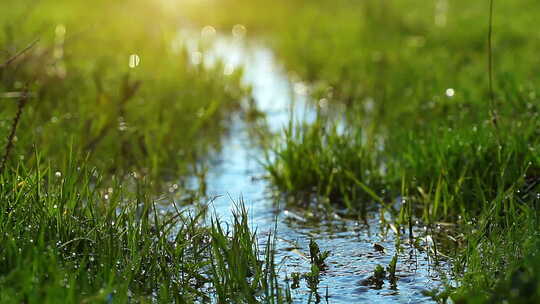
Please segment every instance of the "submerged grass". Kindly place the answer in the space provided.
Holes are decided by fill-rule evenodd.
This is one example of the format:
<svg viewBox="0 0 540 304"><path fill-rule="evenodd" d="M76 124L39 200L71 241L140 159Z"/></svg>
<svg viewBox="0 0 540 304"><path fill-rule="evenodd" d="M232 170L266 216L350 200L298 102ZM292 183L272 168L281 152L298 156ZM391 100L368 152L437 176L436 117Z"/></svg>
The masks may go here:
<svg viewBox="0 0 540 304"><path fill-rule="evenodd" d="M284 139L275 152L269 155L266 168L270 175L273 184L283 192L294 197L293 204L300 203L307 207L313 203L320 203L319 197L325 197L324 204L337 204L344 207L357 208L356 204L369 196L361 188L357 187L358 179L371 185L380 185L382 180L381 175L378 171L376 154L372 153L376 148L366 146L363 142L364 137L361 131L352 130L338 131L337 126L327 126L323 120L310 125L293 126L285 132ZM350 171L351 175L343 174ZM364 210L367 206L361 205Z"/></svg>

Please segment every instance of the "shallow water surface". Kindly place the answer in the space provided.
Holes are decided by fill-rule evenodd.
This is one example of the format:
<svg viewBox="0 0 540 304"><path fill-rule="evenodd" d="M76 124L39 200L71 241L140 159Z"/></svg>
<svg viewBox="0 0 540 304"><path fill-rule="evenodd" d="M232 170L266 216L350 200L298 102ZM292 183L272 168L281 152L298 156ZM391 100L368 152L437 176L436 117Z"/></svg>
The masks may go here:
<svg viewBox="0 0 540 304"><path fill-rule="evenodd" d="M279 274L284 278L294 272L310 272L309 253L310 238L316 240L322 251L329 250L331 255L327 258L328 270L322 272L318 291L323 303L345 303L371 301L376 303L385 302L412 303L433 302L422 292L441 286L440 270L448 268L444 262L434 263L428 254L432 240L424 237L426 231L420 227L414 229L415 234L420 240L415 247L407 245L408 237L403 237L397 265L397 289L391 289L387 280L380 290L362 285L362 281L372 275L375 268L379 264L386 268L396 253L396 234L381 221L378 213L374 213L362 222L339 219L328 221L307 218L291 210L278 209L269 195L267 181L261 178L266 173L259 162L264 158L263 152L251 138L248 124L238 116L233 124L231 135L224 143L220 158L207 174L207 189L209 197L215 197L212 207L216 214L225 220L229 218L233 206L232 202L242 198L248 208L253 226L263 243L268 234L277 228L276 260L280 267ZM278 131L292 120L314 120L315 113L309 104L305 86L301 83L293 83L278 62L271 51L260 43L248 42L241 39L216 34L211 46L202 51L198 49L198 37L187 41L187 48L200 62L211 65L220 60L224 63L224 73L230 73L231 68L244 67L243 81L252 87L252 93L258 109L266 114L267 123L270 131ZM296 303L307 303L312 296L303 279L299 288L291 291ZM374 244L382 245L384 251L376 250Z"/></svg>

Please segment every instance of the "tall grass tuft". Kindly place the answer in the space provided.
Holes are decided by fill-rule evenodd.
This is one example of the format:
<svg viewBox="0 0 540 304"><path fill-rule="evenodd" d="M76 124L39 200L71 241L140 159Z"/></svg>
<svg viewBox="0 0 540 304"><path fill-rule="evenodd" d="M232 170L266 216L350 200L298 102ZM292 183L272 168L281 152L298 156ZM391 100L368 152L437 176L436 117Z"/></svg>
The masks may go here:
<svg viewBox="0 0 540 304"><path fill-rule="evenodd" d="M152 201L140 196L132 196L118 184L104 195L101 188L103 180L97 172L85 166L72 163L67 171L60 173L47 166L32 168L21 166L13 170L5 170L0 177L0 290L0 300L4 303L56 303L60 298L65 303L148 301L188 303L213 300L237 301L241 303L252 303L259 300L282 303L280 286L268 283L268 279L276 277L274 265L268 263L274 251L263 251L258 248L256 235L249 230L247 210L240 204L229 227L215 218L209 227L204 220L205 215L175 208L163 210Z"/></svg>

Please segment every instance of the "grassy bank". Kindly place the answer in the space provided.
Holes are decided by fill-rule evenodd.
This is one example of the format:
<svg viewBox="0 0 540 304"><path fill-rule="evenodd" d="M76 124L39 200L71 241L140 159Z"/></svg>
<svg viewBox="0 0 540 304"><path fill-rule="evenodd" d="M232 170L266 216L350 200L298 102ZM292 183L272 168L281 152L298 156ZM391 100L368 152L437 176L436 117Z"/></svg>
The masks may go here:
<svg viewBox="0 0 540 304"><path fill-rule="evenodd" d="M1 247L0 252L0 302L5 303L122 303L134 301L144 303L192 303L217 299L221 302L252 303L259 300L268 303L282 303L285 294L278 289L271 254L258 248L256 237L249 229L247 212L239 203L231 226L224 226L215 218L209 226L204 213L181 211L175 206L168 211L159 210L153 201L143 194L134 194L117 186L106 198L98 190L103 180L93 169L71 166L59 177L48 165L30 169L20 166L1 175L0 238ZM236 269L233 274L226 269ZM271 235L267 243L272 244Z"/></svg>
<svg viewBox="0 0 540 304"><path fill-rule="evenodd" d="M220 9L213 10L213 14L195 13L205 22L225 29L232 24L241 23L254 33L266 38L291 73L310 84L310 92L319 113L344 106L346 110L336 119L321 115L316 123L288 127L271 155L267 167L272 182L279 191L288 194L290 204L305 207L315 202L362 212L373 202L391 206L397 197L402 197L401 217L414 217L429 225L441 221L455 223L455 247L459 248L452 256L459 289L450 288L445 295L460 301L485 302L502 300L532 302L538 299L523 297L531 287L534 291L539 281L536 272L538 241L537 210L540 173L540 134L538 90L538 56L534 55L540 41L532 28L540 13L540 6L533 1L514 3L495 1L491 37L489 33L490 1L434 1L421 4L411 1L392 3L372 1L276 1L270 6L260 1L210 1L212 6L235 9L235 14L219 14ZM493 69L489 71L488 64L490 55ZM412 222L403 219L402 226Z"/></svg>
<svg viewBox="0 0 540 304"><path fill-rule="evenodd" d="M536 303L539 296L538 214L540 173L539 56L540 41L533 29L540 14L540 5L531 0L514 3L495 2L493 36L489 36L490 2L450 1L440 0L426 3L337 0L297 1L226 0L189 3L134 1L47 1L11 1L0 4L0 113L1 164L0 171L0 302L54 302L61 298L68 302L159 302L282 303L288 298L277 281L270 236L265 251L258 247L256 236L249 230L246 211L240 206L230 226L174 203L163 209L153 202L162 184L170 183L172 191L185 191L183 184L197 176L204 182L205 161L218 151L234 114L244 111L242 101L249 92L241 83L241 71L224 74L224 66L207 67L183 47L177 31L186 23L179 15L229 31L236 23L246 26L248 35L260 37L271 46L294 78L306 82L318 116L314 124L291 123L268 154L266 167L270 181L290 206L308 210L314 205L348 210L348 216L362 216L375 206L393 213L394 231L406 231L416 220L434 230L439 223L452 227L442 254L449 256L456 285L432 293L441 302L451 297L456 303L511 302ZM312 273L303 275L315 292L326 255L318 249L310 253ZM203 185L187 199L192 203L205 194Z"/></svg>

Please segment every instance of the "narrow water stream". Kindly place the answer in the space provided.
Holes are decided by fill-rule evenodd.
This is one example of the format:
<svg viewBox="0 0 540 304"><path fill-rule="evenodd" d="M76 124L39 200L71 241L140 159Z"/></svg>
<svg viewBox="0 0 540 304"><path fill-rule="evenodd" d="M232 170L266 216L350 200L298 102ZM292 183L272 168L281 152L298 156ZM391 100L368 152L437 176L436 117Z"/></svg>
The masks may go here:
<svg viewBox="0 0 540 304"><path fill-rule="evenodd" d="M230 137L225 140L220 158L207 174L207 187L209 196L216 197L212 205L217 215L225 220L230 216L234 201L242 198L249 211L253 227L263 239L275 226L277 216L277 248L276 261L281 266L279 273L284 277L294 272L310 272L309 253L309 240L314 238L322 249L331 251L328 261L329 269L322 273L319 289L323 304L327 301L325 297L328 293L328 303L356 303L366 301L400 303L414 303L433 302L423 292L441 286L440 270L448 267L443 261L436 267L428 254L431 238L421 238L417 248L404 244L398 254L397 273L397 289L391 289L388 282L380 289L363 286L362 281L371 276L377 265L388 266L395 253L396 235L386 225L382 225L378 214L371 215L366 224L348 220L314 223L289 210L278 210L268 193L268 182L261 178L265 173L259 161L264 158L263 152L250 137L248 125L238 116L234 121ZM198 37L184 42L195 60L210 65L221 59L227 74L233 68L242 67L244 71L243 81L253 89L252 93L258 109L265 113L269 128L273 131L280 131L291 119L302 120L313 120L315 115L309 103L304 84L292 83L270 50L259 43L251 42L229 36L215 35L211 47L202 52L198 48ZM299 288L292 290L295 303L307 303L311 294L303 280ZM421 226L414 229L418 238L426 234ZM376 243L385 248L383 252L373 249ZM194 35L181 33L184 39Z"/></svg>

